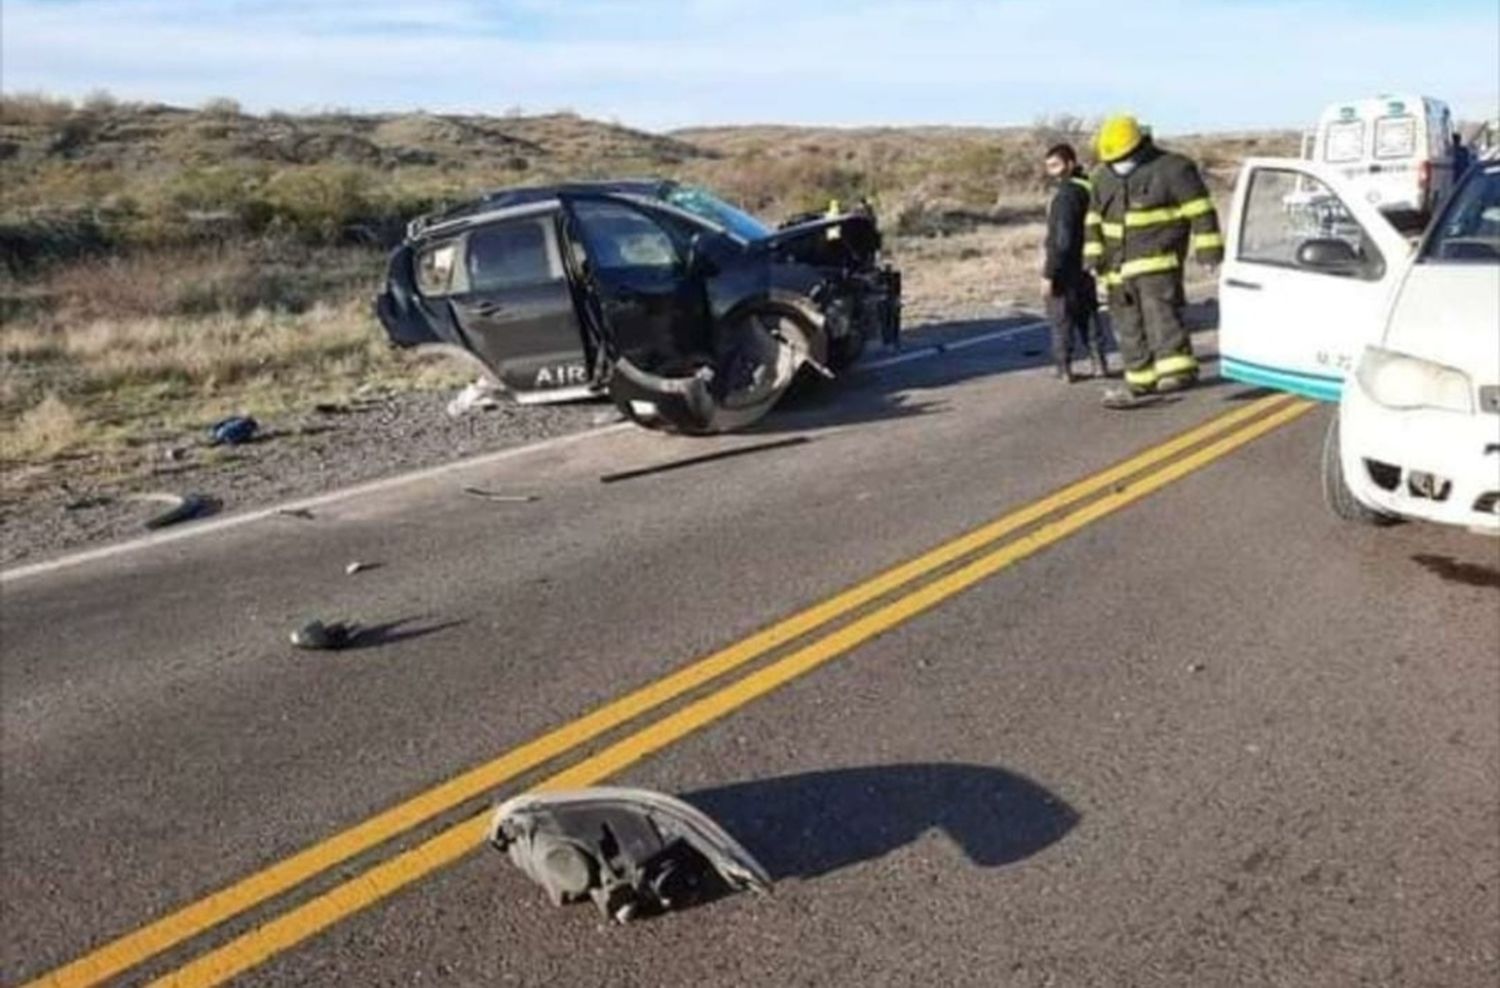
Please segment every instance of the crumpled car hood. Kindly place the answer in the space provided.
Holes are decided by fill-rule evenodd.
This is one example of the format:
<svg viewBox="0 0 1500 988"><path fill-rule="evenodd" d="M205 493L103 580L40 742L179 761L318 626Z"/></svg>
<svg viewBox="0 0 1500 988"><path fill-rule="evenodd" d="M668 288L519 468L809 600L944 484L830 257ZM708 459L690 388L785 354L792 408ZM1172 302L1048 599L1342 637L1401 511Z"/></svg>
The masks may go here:
<svg viewBox="0 0 1500 988"><path fill-rule="evenodd" d="M757 248L775 251L780 250L798 254L807 249L823 250L829 242L828 233L836 229L838 238L861 258L867 260L872 259L880 244L880 237L875 219L862 213L847 213L808 221L786 227L755 243Z"/></svg>

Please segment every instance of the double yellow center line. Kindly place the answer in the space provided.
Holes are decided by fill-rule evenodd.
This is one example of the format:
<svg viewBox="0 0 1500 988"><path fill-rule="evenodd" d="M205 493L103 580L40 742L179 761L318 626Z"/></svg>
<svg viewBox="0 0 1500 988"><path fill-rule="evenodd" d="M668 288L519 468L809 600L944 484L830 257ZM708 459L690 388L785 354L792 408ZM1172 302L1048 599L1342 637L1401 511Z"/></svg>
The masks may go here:
<svg viewBox="0 0 1500 988"><path fill-rule="evenodd" d="M1020 560L1147 495L1305 413L1313 404L1275 395L1254 401L956 538L685 667L93 951L31 983L59 988L97 984L183 943L512 780L900 590L908 591L710 694L689 703L533 787L554 790L591 785L929 609ZM155 983L193 986L219 984L463 856L482 842L487 821L483 813L469 818L206 953ZM976 557L914 588L908 588L971 556ZM997 547L1004 539L1033 525L1038 526ZM1076 510L1037 524L1084 501Z"/></svg>

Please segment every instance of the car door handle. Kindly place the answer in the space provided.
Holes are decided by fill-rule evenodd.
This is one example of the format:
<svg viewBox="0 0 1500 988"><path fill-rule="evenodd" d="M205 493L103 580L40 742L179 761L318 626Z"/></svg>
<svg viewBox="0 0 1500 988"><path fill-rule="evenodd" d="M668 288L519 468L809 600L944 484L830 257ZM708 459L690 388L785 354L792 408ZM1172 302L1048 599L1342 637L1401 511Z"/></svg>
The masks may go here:
<svg viewBox="0 0 1500 988"><path fill-rule="evenodd" d="M1242 280L1230 278L1225 280L1225 285L1229 287L1255 291L1262 290L1262 285L1258 283L1247 282Z"/></svg>
<svg viewBox="0 0 1500 988"><path fill-rule="evenodd" d="M489 302L487 301L474 304L473 309L475 313L481 316L492 317L500 314L506 309L503 304L496 302Z"/></svg>

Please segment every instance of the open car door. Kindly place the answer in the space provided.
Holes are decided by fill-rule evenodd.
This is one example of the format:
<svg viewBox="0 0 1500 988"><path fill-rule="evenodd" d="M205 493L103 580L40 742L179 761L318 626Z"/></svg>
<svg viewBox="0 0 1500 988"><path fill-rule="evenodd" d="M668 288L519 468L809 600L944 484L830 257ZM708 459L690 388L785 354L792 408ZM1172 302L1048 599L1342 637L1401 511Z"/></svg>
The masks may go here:
<svg viewBox="0 0 1500 988"><path fill-rule="evenodd" d="M1407 240L1369 203L1344 192L1338 174L1311 161L1267 158L1247 160L1240 173L1220 284L1220 331L1221 372L1225 378L1329 401L1336 401L1365 344L1379 339L1390 295L1406 267L1412 250Z"/></svg>
<svg viewBox="0 0 1500 988"><path fill-rule="evenodd" d="M718 433L743 428L762 418L786 390L808 355L808 340L789 319L752 313L716 319L709 304L710 282L721 274L719 263L704 246L706 239L674 218L633 199L609 194L563 196L568 248L566 259L588 335L598 342L589 347L614 402L637 424L692 434Z"/></svg>
<svg viewBox="0 0 1500 988"><path fill-rule="evenodd" d="M448 296L454 318L473 352L520 402L554 401L587 396L591 391L581 326L565 272L557 228L556 204L528 214L514 215L471 229L457 241L459 263Z"/></svg>

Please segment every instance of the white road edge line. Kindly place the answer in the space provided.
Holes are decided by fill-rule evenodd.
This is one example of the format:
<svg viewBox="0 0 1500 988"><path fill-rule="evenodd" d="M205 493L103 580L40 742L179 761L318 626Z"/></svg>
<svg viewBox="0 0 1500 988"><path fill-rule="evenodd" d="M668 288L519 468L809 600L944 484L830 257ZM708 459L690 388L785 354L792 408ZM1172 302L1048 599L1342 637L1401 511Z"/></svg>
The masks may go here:
<svg viewBox="0 0 1500 988"><path fill-rule="evenodd" d="M344 500L551 448L578 442L593 437L636 428L632 423L621 422L519 446L499 450L355 485L306 498L195 523L43 561L0 571L0 585L132 551L237 527L267 518L324 506Z"/></svg>
<svg viewBox="0 0 1500 988"><path fill-rule="evenodd" d="M615 432L636 428L632 423L624 422L474 456L267 507L184 525L184 526L0 571L0 585L15 583L25 579L151 547L234 528L275 516L306 510L432 478ZM1046 325L1043 321L1012 327L949 343L933 345L880 360L856 365L855 371L876 370L975 346L1027 332Z"/></svg>
<svg viewBox="0 0 1500 988"><path fill-rule="evenodd" d="M935 356L948 352L957 351L1023 334L1047 326L1045 321L1036 321L946 343L932 344L916 350L901 352L888 357L866 363L858 363L853 368L856 372L881 369Z"/></svg>

